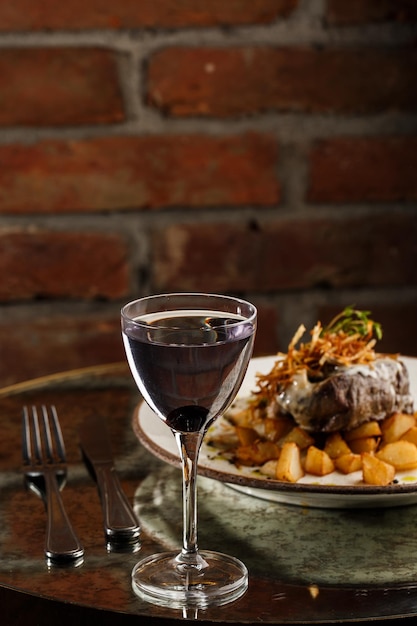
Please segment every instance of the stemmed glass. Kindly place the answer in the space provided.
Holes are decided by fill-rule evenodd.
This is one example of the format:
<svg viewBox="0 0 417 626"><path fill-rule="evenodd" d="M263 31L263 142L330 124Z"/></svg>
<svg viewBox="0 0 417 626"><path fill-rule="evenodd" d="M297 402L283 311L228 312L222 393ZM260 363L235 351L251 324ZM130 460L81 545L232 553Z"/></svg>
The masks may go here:
<svg viewBox="0 0 417 626"><path fill-rule="evenodd" d="M145 600L172 607L220 605L240 597L245 592L248 582L248 573L244 564L236 558L212 551L199 551L197 543L197 493L196 488L198 456L204 435L215 419L224 412L234 399L242 382L252 351L256 327L256 308L251 304L238 298L204 293L174 293L146 297L126 304L121 313L123 339L130 369L141 394L149 406L167 425L175 436L181 461L183 480L183 545L180 552L165 552L143 558L132 570L132 583L134 591Z"/></svg>

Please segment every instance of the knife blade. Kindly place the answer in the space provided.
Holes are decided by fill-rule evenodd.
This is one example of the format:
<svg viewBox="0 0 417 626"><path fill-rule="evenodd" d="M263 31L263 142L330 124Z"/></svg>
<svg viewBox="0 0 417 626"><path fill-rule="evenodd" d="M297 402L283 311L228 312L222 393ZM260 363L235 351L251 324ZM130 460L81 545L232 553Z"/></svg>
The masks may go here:
<svg viewBox="0 0 417 626"><path fill-rule="evenodd" d="M139 522L121 486L116 470L105 420L97 415L90 415L84 421L79 432L81 448L87 465L97 484L103 512L103 521L106 540L111 544L138 542L140 531Z"/></svg>

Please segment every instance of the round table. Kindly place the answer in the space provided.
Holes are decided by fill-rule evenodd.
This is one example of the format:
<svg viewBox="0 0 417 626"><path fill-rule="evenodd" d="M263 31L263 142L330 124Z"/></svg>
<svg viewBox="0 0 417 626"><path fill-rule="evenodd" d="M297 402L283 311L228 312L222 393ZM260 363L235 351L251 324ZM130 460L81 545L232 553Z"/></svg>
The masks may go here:
<svg viewBox="0 0 417 626"><path fill-rule="evenodd" d="M176 490L180 483L180 472L155 457L140 444L133 431L132 422L140 397L125 363L115 363L52 375L0 389L0 602L3 625L31 624L90 624L98 619L101 626L109 624L136 624L140 618L151 624L175 624L190 620L205 624L221 623L240 624L306 624L366 621L408 624L417 617L417 575L414 583L415 539L407 535L415 517L417 541L417 509L415 505L381 512L367 509L350 514L349 523L357 531L375 525L372 532L385 533L388 539L385 552L373 558L372 567L387 573L383 582L371 580L365 553L359 558L354 573L349 548L332 540L332 528L346 521L346 510L308 512L305 508L276 503L253 502L256 498L230 491L207 478L198 496L209 503L200 522L200 538L216 539L218 545L201 547L220 549L245 561L249 570L249 588L242 598L225 606L182 610L153 605L138 598L131 588L130 572L140 557L162 550L175 539L182 523ZM68 461L68 482L62 493L68 513L85 548L85 561L78 567L48 567L43 552L46 516L43 502L25 487L21 465L21 418L23 405L54 404L57 408L66 445ZM98 413L107 424L118 474L125 493L141 516L142 529L140 549L108 550L104 536L101 505L96 485L83 462L78 433L84 417ZM273 526L270 546L250 541L257 528L247 532L246 538L233 530L238 517L262 516L262 505ZM402 558L401 573L410 564L409 575L396 579L396 549L405 543L411 547ZM309 528L308 538L301 544L291 541L291 523L299 527L302 522ZM306 563L318 562L297 574L288 562L301 549ZM157 503L152 491L158 480L172 496ZM165 522L152 529L159 510ZM336 583L326 572L336 572ZM329 549L318 551L324 540Z"/></svg>

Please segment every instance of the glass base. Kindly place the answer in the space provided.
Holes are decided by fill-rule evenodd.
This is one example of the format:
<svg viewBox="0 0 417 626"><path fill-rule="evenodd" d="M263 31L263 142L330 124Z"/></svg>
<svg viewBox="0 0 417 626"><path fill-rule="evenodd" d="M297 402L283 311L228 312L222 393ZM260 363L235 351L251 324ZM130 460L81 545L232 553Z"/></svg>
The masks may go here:
<svg viewBox="0 0 417 626"><path fill-rule="evenodd" d="M176 552L161 553L144 558L134 568L132 572L132 586L135 593L143 599L152 603L173 608L195 607L204 608L210 605L222 605L238 599L246 591L248 583L248 572L246 566L236 558L212 551L201 551L198 557L198 565L186 565L181 562L181 556Z"/></svg>

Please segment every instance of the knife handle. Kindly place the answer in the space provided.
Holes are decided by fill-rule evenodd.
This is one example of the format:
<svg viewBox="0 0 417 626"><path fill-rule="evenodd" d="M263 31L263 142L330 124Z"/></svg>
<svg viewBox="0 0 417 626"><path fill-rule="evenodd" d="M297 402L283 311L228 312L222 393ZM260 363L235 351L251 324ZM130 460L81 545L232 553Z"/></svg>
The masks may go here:
<svg viewBox="0 0 417 626"><path fill-rule="evenodd" d="M107 541L116 543L126 541L133 542L138 540L140 532L140 528L138 520L125 494L122 489L114 467L106 464L96 466L96 477L102 505L104 518L104 528Z"/></svg>

